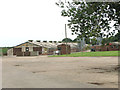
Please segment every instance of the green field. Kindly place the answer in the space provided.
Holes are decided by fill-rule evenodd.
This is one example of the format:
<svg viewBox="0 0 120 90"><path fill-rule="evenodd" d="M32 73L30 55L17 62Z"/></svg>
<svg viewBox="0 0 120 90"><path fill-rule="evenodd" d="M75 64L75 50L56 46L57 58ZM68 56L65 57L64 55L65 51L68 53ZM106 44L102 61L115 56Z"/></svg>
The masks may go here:
<svg viewBox="0 0 120 90"><path fill-rule="evenodd" d="M2 53L5 54L7 53L8 48L2 48Z"/></svg>
<svg viewBox="0 0 120 90"><path fill-rule="evenodd" d="M3 53L3 55L6 55L9 48L10 49L12 47L0 47L0 57Z"/></svg>
<svg viewBox="0 0 120 90"><path fill-rule="evenodd" d="M2 49L0 47L0 56L2 56Z"/></svg>
<svg viewBox="0 0 120 90"><path fill-rule="evenodd" d="M100 52L82 52L74 53L66 55L53 55L48 57L93 57L106 56L118 56L119 55L120 57L120 51L102 51ZM118 53L119 53L119 54L118 55Z"/></svg>

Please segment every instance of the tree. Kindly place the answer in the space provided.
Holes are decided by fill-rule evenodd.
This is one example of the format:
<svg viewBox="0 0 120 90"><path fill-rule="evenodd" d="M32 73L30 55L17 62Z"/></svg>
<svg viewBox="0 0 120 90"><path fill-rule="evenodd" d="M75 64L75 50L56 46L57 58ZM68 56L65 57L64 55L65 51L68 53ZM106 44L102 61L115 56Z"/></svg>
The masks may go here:
<svg viewBox="0 0 120 90"><path fill-rule="evenodd" d="M76 37L73 41L73 42L77 42L77 38Z"/></svg>
<svg viewBox="0 0 120 90"><path fill-rule="evenodd" d="M104 38L102 43L105 44L105 43L116 42L120 41L120 32L119 32L114 36L112 36L108 38Z"/></svg>
<svg viewBox="0 0 120 90"><path fill-rule="evenodd" d="M97 40L98 39L95 38L91 39L91 43L92 45L96 45L97 44Z"/></svg>
<svg viewBox="0 0 120 90"><path fill-rule="evenodd" d="M112 36L119 30L118 26L120 25L120 3L118 2L111 2L113 3L105 2L85 2L87 3L80 1L82 2L78 2L74 1L70 2L69 1L65 3L66 2L59 1L61 2L55 3L62 8L61 15L65 17L66 17L70 18L68 20L68 25L72 32L72 34L76 34L80 37L78 38L83 38L83 37L87 38L91 37L95 38L96 37L108 37ZM114 27L115 25L115 30L111 31L110 32L110 28L111 28L109 24L110 24L112 20L115 21Z"/></svg>
<svg viewBox="0 0 120 90"><path fill-rule="evenodd" d="M85 40L86 44L90 44L90 38L85 38ZM78 37L74 39L73 42L78 42L79 37Z"/></svg>
<svg viewBox="0 0 120 90"><path fill-rule="evenodd" d="M119 41L120 43L120 32L119 32L111 39L115 42Z"/></svg>
<svg viewBox="0 0 120 90"><path fill-rule="evenodd" d="M64 42L72 42L72 39L68 38L65 38L61 41Z"/></svg>

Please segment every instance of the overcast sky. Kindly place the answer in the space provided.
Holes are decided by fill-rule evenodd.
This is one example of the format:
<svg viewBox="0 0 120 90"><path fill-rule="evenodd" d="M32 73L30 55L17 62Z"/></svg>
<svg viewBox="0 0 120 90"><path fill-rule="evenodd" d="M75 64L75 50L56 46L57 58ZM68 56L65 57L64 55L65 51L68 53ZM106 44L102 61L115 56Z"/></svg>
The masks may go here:
<svg viewBox="0 0 120 90"><path fill-rule="evenodd" d="M56 7L55 2L59 0L0 0L0 46L14 46L18 44L20 44L28 40L41 40L41 41L45 40L49 41L51 40L55 41L60 41L65 37L64 33L65 31L64 27L66 22L67 22L67 19L61 16L60 12L61 10L57 5ZM67 29L69 38L74 39L76 36L71 35L71 33L70 29Z"/></svg>
<svg viewBox="0 0 120 90"><path fill-rule="evenodd" d="M61 9L54 3L60 0L0 0L0 47L7 46L15 46L22 43L27 41L28 40L39 40L44 41L42 40L53 41L61 41L64 37L65 39L65 23L67 23L67 19L61 16ZM76 35L71 35L71 30L67 28L67 32L68 38L74 39L75 37L76 39ZM113 30L114 28L110 29Z"/></svg>

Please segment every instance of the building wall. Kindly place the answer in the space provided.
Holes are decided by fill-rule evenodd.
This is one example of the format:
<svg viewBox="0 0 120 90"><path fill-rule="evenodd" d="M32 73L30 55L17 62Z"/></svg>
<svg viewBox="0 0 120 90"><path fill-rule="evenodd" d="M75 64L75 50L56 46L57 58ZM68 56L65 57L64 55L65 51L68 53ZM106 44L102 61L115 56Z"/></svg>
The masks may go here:
<svg viewBox="0 0 120 90"><path fill-rule="evenodd" d="M120 50L120 45L108 45L104 46L94 46L90 47L93 48L97 51L116 51Z"/></svg>
<svg viewBox="0 0 120 90"><path fill-rule="evenodd" d="M32 56L37 55L42 55L40 54L45 55L53 55L54 53L57 49L57 45L58 45L60 44L47 43L43 43L41 44L37 42L35 43L36 42L29 43L31 42L26 42L24 43L14 47L13 50L13 55L22 56L26 55L30 56L28 55ZM72 52L77 52L78 50L78 48L76 47L73 48L73 46L76 46L78 44L75 44L71 43L73 44L68 43L68 47L67 45L68 51L67 50L68 54ZM67 54L66 51L66 45L61 43L60 46L62 50L61 49L61 54ZM29 51L26 52L26 47L29 47Z"/></svg>
<svg viewBox="0 0 120 90"><path fill-rule="evenodd" d="M43 47L42 50L42 55L48 55L48 48Z"/></svg>
<svg viewBox="0 0 120 90"><path fill-rule="evenodd" d="M42 47L32 44L28 43L23 43L25 44L22 44L13 48L13 55L20 56L34 56L35 55L36 56L42 54ZM28 49L30 50L26 51L26 47L30 48Z"/></svg>
<svg viewBox="0 0 120 90"><path fill-rule="evenodd" d="M39 55L43 54L42 53L42 47L33 47L33 51L38 51Z"/></svg>
<svg viewBox="0 0 120 90"><path fill-rule="evenodd" d="M22 52L25 52L25 46L22 46Z"/></svg>
<svg viewBox="0 0 120 90"><path fill-rule="evenodd" d="M13 56L13 48L12 48L8 50L7 53L8 56Z"/></svg>
<svg viewBox="0 0 120 90"><path fill-rule="evenodd" d="M30 52L33 52L33 46L30 46L29 49Z"/></svg>
<svg viewBox="0 0 120 90"><path fill-rule="evenodd" d="M71 52L79 52L79 49L77 48L71 48Z"/></svg>
<svg viewBox="0 0 120 90"><path fill-rule="evenodd" d="M61 55L66 54L70 54L71 53L71 49L70 45L67 45L67 48L65 44L61 44L61 45L56 46L58 47L59 50L60 48L60 53Z"/></svg>
<svg viewBox="0 0 120 90"><path fill-rule="evenodd" d="M48 55L54 55L56 50L58 49L56 48L49 48L48 51Z"/></svg>
<svg viewBox="0 0 120 90"><path fill-rule="evenodd" d="M22 48L13 48L13 55L16 55L20 53L18 52L22 52Z"/></svg>

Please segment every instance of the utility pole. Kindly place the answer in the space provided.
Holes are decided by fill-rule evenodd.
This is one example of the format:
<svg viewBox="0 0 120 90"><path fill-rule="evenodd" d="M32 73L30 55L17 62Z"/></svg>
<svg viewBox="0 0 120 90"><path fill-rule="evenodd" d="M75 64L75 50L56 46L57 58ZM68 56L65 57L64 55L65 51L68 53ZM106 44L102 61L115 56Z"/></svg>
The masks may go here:
<svg viewBox="0 0 120 90"><path fill-rule="evenodd" d="M65 4L66 2L66 0L65 0Z"/></svg>
<svg viewBox="0 0 120 90"><path fill-rule="evenodd" d="M67 42L67 34L66 23L65 25L65 32L66 44L66 54L68 54Z"/></svg>

